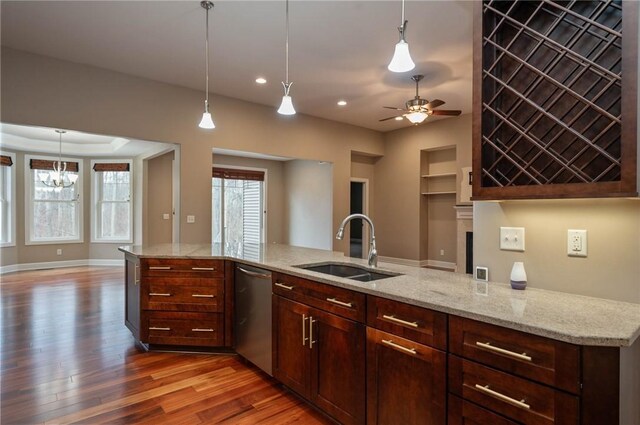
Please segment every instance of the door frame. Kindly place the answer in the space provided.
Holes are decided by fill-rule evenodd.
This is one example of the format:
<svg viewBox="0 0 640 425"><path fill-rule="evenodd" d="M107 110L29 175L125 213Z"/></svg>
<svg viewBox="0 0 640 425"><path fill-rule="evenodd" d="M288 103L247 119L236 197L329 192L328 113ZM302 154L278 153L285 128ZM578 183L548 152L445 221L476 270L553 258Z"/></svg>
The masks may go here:
<svg viewBox="0 0 640 425"><path fill-rule="evenodd" d="M365 178L355 177L351 177L349 182L363 183L363 193L362 206L363 214L369 216L369 179ZM364 229L363 231L362 246L362 258L367 258L368 249L370 238L370 226L366 225L363 225ZM350 193L350 201L351 199L351 191ZM350 247L349 249L349 255L350 253Z"/></svg>

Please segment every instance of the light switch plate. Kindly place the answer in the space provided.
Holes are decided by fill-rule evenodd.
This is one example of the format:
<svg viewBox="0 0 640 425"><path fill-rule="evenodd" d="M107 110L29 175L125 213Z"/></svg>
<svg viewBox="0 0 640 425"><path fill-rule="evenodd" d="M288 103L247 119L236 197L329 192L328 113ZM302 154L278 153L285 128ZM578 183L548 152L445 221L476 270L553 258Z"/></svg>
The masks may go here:
<svg viewBox="0 0 640 425"><path fill-rule="evenodd" d="M187 223L195 223L195 216L193 215L187 215Z"/></svg>
<svg viewBox="0 0 640 425"><path fill-rule="evenodd" d="M169 220L170 218L170 214L166 213L163 214L163 219L165 220Z"/></svg>
<svg viewBox="0 0 640 425"><path fill-rule="evenodd" d="M568 229L567 234L567 252L568 256L581 257L587 257L587 231L585 230Z"/></svg>
<svg viewBox="0 0 640 425"><path fill-rule="evenodd" d="M522 227L500 227L500 249L503 250L518 251L525 252L525 229Z"/></svg>

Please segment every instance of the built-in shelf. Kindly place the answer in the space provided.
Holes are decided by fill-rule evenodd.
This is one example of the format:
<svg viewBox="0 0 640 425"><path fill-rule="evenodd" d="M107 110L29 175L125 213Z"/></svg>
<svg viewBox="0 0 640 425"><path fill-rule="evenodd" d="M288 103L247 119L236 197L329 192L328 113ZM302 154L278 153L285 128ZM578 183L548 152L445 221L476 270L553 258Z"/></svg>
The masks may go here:
<svg viewBox="0 0 640 425"><path fill-rule="evenodd" d="M452 194L456 194L456 191L440 191L436 192L423 192L422 195L428 195L426 196L433 195L437 195Z"/></svg>
<svg viewBox="0 0 640 425"><path fill-rule="evenodd" d="M431 174L427 174L420 176L423 178L432 178L445 177L449 177L456 176L456 173L454 172L450 172L452 173L445 173Z"/></svg>

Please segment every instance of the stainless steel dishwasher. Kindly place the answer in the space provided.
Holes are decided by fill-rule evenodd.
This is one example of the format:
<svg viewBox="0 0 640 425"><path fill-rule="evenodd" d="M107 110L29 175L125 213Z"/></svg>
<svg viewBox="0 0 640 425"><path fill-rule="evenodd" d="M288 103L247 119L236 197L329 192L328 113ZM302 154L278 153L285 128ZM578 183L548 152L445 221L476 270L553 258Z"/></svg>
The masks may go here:
<svg viewBox="0 0 640 425"><path fill-rule="evenodd" d="M272 375L272 319L271 272L242 264L236 264L235 271L235 334L236 352L243 357L270 375Z"/></svg>

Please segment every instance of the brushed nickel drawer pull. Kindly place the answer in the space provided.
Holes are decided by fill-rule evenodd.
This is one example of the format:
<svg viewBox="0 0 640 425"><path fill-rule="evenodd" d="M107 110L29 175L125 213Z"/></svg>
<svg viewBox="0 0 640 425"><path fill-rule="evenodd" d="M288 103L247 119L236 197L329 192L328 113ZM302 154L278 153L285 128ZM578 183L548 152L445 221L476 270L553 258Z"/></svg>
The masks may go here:
<svg viewBox="0 0 640 425"><path fill-rule="evenodd" d="M134 273L134 285L136 285L140 283L139 272L139 268L140 268L139 264L135 264Z"/></svg>
<svg viewBox="0 0 640 425"><path fill-rule="evenodd" d="M238 266L237 265L237 270L241 271L243 273L253 277L257 277L263 279L271 279L271 275L270 274L254 272L243 268Z"/></svg>
<svg viewBox="0 0 640 425"><path fill-rule="evenodd" d="M192 331L195 332L214 332L214 329L210 328L193 328Z"/></svg>
<svg viewBox="0 0 640 425"><path fill-rule="evenodd" d="M169 293L149 293L149 296L158 296L165 297L169 297L172 295Z"/></svg>
<svg viewBox="0 0 640 425"><path fill-rule="evenodd" d="M413 348L407 348L398 344L395 343L391 340L386 340L382 339L381 342L387 345L405 352L415 355L417 354L417 351Z"/></svg>
<svg viewBox="0 0 640 425"><path fill-rule="evenodd" d="M326 298L327 301L346 307L352 308L353 307L352 303L343 302L338 300L335 298Z"/></svg>
<svg viewBox="0 0 640 425"><path fill-rule="evenodd" d="M168 327L149 327L149 330L164 331L169 331L172 330Z"/></svg>
<svg viewBox="0 0 640 425"><path fill-rule="evenodd" d="M403 325L410 326L416 328L419 326L417 322L411 322L400 319L392 315L383 315L382 317L387 320L395 322Z"/></svg>
<svg viewBox="0 0 640 425"><path fill-rule="evenodd" d="M490 389L489 385L482 386L478 384L474 384L476 389L489 395L513 405L525 409L530 409L530 404L525 403L525 399L517 400L513 398L500 393L496 391Z"/></svg>
<svg viewBox="0 0 640 425"><path fill-rule="evenodd" d="M311 349L313 348L313 344L317 342L313 340L313 324L317 321L312 319L314 318L311 315L309 318L309 324L310 322L309 329L309 348Z"/></svg>
<svg viewBox="0 0 640 425"><path fill-rule="evenodd" d="M307 318L305 314L303 314L302 317L302 345L305 346L306 346L306 342L308 339L306 336L306 322L308 318Z"/></svg>
<svg viewBox="0 0 640 425"><path fill-rule="evenodd" d="M171 270L171 267L169 266L149 266L149 270Z"/></svg>
<svg viewBox="0 0 640 425"><path fill-rule="evenodd" d="M532 361L532 357L528 356L526 352L520 354L515 352L504 349L498 347L492 346L490 342L485 343L477 341L476 345L484 349L506 355L515 358L522 360L528 361Z"/></svg>
<svg viewBox="0 0 640 425"><path fill-rule="evenodd" d="M192 294L192 297L199 298L215 298L215 295L209 294Z"/></svg>
<svg viewBox="0 0 640 425"><path fill-rule="evenodd" d="M294 286L289 286L282 283L276 282L275 285L276 286L283 288L287 290L293 290L294 288Z"/></svg>
<svg viewBox="0 0 640 425"><path fill-rule="evenodd" d="M191 269L194 271L215 271L217 270L213 267L192 267Z"/></svg>

